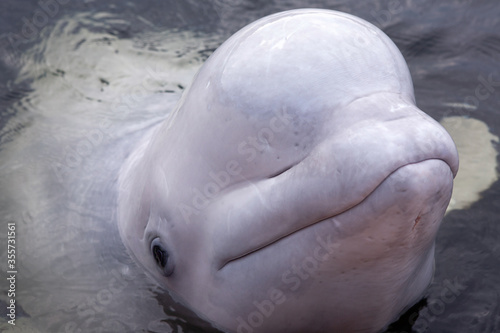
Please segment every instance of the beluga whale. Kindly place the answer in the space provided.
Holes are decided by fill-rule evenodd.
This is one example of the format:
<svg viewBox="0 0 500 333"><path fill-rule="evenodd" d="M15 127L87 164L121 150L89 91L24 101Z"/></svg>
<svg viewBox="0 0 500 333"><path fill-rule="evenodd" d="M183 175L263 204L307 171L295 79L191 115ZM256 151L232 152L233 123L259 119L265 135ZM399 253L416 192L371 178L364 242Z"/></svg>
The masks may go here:
<svg viewBox="0 0 500 333"><path fill-rule="evenodd" d="M454 178L458 170L458 154L454 143L443 127L416 106L412 81L406 62L395 44L378 28L355 16L333 10L301 9L277 13L255 21L234 34L207 59L169 115L134 148L121 169L118 178L118 229L129 254L145 272L176 299L224 332L380 332L407 309L421 299L433 276L435 237L451 196Z"/></svg>

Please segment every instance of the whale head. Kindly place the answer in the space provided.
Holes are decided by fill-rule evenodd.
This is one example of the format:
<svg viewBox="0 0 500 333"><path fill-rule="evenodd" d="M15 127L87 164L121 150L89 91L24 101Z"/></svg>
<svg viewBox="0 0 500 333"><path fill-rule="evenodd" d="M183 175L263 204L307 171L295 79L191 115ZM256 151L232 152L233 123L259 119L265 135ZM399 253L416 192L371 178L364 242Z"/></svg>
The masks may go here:
<svg viewBox="0 0 500 333"><path fill-rule="evenodd" d="M167 119L142 141L123 166L119 176L118 222L121 237L132 257L155 280L176 298L226 332L303 332L346 331L374 332L382 329L421 297L433 274L435 236L451 196L453 181L458 169L458 155L452 139L438 123L416 107L410 73L400 51L383 32L364 20L337 11L306 9L279 13L256 21L233 35L210 56Z"/></svg>

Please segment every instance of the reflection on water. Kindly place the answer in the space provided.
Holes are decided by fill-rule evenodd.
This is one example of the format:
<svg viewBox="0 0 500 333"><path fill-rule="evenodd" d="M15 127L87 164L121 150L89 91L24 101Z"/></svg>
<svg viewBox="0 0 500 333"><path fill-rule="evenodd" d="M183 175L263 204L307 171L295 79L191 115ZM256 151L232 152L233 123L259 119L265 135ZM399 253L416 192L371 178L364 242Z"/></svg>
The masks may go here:
<svg viewBox="0 0 500 333"><path fill-rule="evenodd" d="M475 119L455 116L442 119L441 123L447 130L454 140L459 152L460 160L460 171L454 181L454 185L455 189L447 211L467 208L473 203L479 200L481 192L489 188L498 178L497 152L494 145L499 143L499 137L490 133L488 127L485 123Z"/></svg>
<svg viewBox="0 0 500 333"><path fill-rule="evenodd" d="M300 0L287 4L253 1L216 1L197 5L190 1L167 8L153 2L118 4L104 2L87 8L92 1L86 1L69 11L69 4L39 31L38 37L13 59L0 52L0 61L10 69L4 73L19 72L5 85L12 88L2 98L0 124L0 212L4 222L16 222L17 234L16 327L4 321L8 296L0 284L0 329L15 332L193 332L210 330L199 318L169 298L131 262L119 238L115 223L116 180L119 167L138 138L166 117L201 64L228 35L252 20L276 11L305 6ZM372 6L360 6L341 1L326 6L321 0L306 6L340 9L360 16L384 28L396 41L407 58L414 78L419 106L441 122L449 131L459 147L461 168L456 181L453 200L438 240L436 278L430 289L428 303L412 329L417 332L469 327L478 332L487 332L499 327L495 303L480 286L479 278L494 289L499 274L495 259L500 251L497 244L498 199L497 146L500 124L497 85L482 89L475 105L469 106L479 82L477 70L486 78L493 73L487 65L498 48L496 22L491 22L485 36L472 36L467 32L461 42L472 46L478 38L489 42L480 47L456 49L457 42L448 31L468 31L460 18L446 13L459 5L454 2L437 6L441 11L434 10L430 2L417 6L408 1L401 1L398 11L383 2L374 1ZM474 8L475 16L490 17L490 5ZM2 264L6 262L5 239L0 239ZM466 1L458 12L471 9ZM112 8L118 8L124 13L110 14ZM167 14L155 13L156 4ZM471 20L470 25L475 27L482 22ZM479 51L483 58L471 59ZM462 323L454 319L458 317L468 319ZM492 81L500 81L498 72ZM211 17L205 22L198 17Z"/></svg>
<svg viewBox="0 0 500 333"><path fill-rule="evenodd" d="M165 332L179 330L187 324L175 314L179 307L160 306L154 297L160 292L131 262L119 238L115 224L116 179L118 169L138 137L165 118L209 52L220 43L217 39L184 31L166 31L140 34L134 38L120 38L109 32L126 23L113 15L102 13L76 15L59 20L55 26L42 32L42 40L26 53L18 81L30 81L31 92L10 108L11 116L2 130L0 188L10 190L1 200L2 215L17 224L18 268L16 301L19 308L16 329L25 333L28 329L44 332L113 331L134 331L146 328L151 331ZM2 322L2 328L14 328Z"/></svg>

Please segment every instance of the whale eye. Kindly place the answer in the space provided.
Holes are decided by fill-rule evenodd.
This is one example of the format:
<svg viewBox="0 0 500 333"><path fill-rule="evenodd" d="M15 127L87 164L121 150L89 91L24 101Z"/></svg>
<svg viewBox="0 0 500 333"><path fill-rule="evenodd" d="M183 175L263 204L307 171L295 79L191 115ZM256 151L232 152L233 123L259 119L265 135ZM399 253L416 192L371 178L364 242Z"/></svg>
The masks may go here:
<svg viewBox="0 0 500 333"><path fill-rule="evenodd" d="M166 265L168 259L168 255L160 246L156 245L152 248L153 255L158 265L162 268L164 268Z"/></svg>
<svg viewBox="0 0 500 333"><path fill-rule="evenodd" d="M172 260L169 255L167 251L162 244L160 238L155 238L151 244L151 253L158 266L162 271L165 276L169 276L173 273L174 267Z"/></svg>

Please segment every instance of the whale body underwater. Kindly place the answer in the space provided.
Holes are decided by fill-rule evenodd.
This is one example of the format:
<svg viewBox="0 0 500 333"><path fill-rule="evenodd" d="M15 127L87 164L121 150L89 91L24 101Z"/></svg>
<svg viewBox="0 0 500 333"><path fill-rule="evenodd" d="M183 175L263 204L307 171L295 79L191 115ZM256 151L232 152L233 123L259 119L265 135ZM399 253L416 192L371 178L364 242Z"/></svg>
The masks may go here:
<svg viewBox="0 0 500 333"><path fill-rule="evenodd" d="M220 46L207 60L166 120L147 135L129 156L119 174L118 223L120 235L129 253L140 266L178 301L188 306L219 329L228 332L377 332L384 329L407 309L421 299L433 276L435 237L451 196L454 177L458 170L458 154L452 139L441 125L416 107L411 76L400 51L382 31L360 18L331 10L302 9L278 13L261 19L241 29Z"/></svg>

